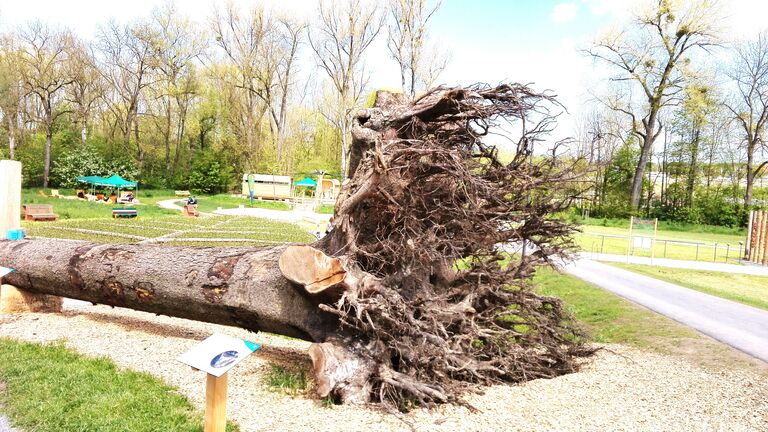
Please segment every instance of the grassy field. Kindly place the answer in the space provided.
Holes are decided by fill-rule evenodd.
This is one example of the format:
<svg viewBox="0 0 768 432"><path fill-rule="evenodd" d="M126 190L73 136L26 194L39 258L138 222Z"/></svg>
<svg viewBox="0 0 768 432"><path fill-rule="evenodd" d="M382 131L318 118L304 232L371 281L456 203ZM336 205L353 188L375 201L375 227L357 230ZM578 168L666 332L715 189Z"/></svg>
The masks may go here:
<svg viewBox="0 0 768 432"><path fill-rule="evenodd" d="M664 257L673 259L694 260L714 262L734 262L739 256L740 246L738 241L746 241L746 234L736 230L724 230L724 232L715 232L695 231L696 227L692 226L690 231L684 231L665 229L658 229L657 239L654 249L654 256L660 258ZM579 228L583 231L575 236L575 240L583 251L613 254L626 255L628 247L628 221L627 226L623 227L595 225L583 225ZM651 256L650 249L635 248L634 256ZM632 236L652 236L652 231L635 231ZM717 250L716 255L714 247L717 243ZM695 243L699 243L698 252ZM688 244L681 244L675 242L684 242ZM613 236L622 236L622 238L612 237Z"/></svg>
<svg viewBox="0 0 768 432"><path fill-rule="evenodd" d="M712 295L768 310L768 277L726 273L722 272L704 271L659 267L642 265L612 264L618 267L686 287Z"/></svg>
<svg viewBox="0 0 768 432"><path fill-rule="evenodd" d="M174 216L150 217L141 217L134 219L114 219L110 218L61 220L54 222L23 222L29 236L75 239L106 243L122 244L157 241L167 244L210 247L220 245L238 246L243 245L254 246L311 241L315 238L309 232L294 224L247 217L220 216L199 218L185 218L175 211Z"/></svg>
<svg viewBox="0 0 768 432"><path fill-rule="evenodd" d="M115 205L110 203L63 199L40 195L41 189L23 189L22 194L22 204L51 204L55 213L59 215L59 219L92 219L111 218L112 208L120 208L127 207L136 208L142 217L152 217L178 214L178 212L161 208L155 204L158 200L173 198L173 191L140 191L138 197L141 204L125 205ZM60 194L68 196L74 196L74 190L60 190ZM46 188L45 193L51 193Z"/></svg>
<svg viewBox="0 0 768 432"><path fill-rule="evenodd" d="M587 327L593 341L603 343L621 343L643 348L655 348L660 340L666 340L673 345L676 339L696 337L697 333L668 319L572 276L564 274L548 269L542 269L537 272L535 280L539 285L538 291L544 294L560 297L577 319Z"/></svg>
<svg viewBox="0 0 768 432"><path fill-rule="evenodd" d="M41 345L0 339L0 383L4 384L0 395L0 404L15 426L23 430L43 432L74 431L124 432L133 431L202 431L202 415L195 411L188 400L171 387L150 375L127 370L121 371L109 360L86 358L59 345ZM228 424L227 431L239 431L235 424Z"/></svg>
<svg viewBox="0 0 768 432"><path fill-rule="evenodd" d="M198 197L198 209L203 212L210 212L215 211L218 207L227 208L236 208L242 205L246 207L263 208L277 210L289 210L290 208L287 203L280 201L254 200L252 206L249 198L234 197L229 194L220 194L211 196L202 196Z"/></svg>

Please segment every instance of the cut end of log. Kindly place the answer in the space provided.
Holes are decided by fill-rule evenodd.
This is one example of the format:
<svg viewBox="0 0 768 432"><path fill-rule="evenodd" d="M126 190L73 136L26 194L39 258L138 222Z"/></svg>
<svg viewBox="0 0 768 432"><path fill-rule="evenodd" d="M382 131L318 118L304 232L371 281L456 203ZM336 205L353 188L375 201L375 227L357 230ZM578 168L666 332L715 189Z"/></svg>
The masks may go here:
<svg viewBox="0 0 768 432"><path fill-rule="evenodd" d="M279 258L279 267L283 275L290 281L304 286L307 292L311 294L317 294L343 282L347 273L339 259L327 255L321 251L310 246L289 246Z"/></svg>

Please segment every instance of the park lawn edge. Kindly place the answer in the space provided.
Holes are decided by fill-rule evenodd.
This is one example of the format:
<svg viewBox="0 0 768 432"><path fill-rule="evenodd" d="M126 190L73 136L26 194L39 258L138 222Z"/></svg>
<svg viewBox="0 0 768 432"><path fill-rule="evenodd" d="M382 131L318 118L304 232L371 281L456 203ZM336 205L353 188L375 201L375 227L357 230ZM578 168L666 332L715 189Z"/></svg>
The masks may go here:
<svg viewBox="0 0 768 432"><path fill-rule="evenodd" d="M737 302L768 311L768 276L760 276L701 270L682 269L638 264L631 264L610 262L606 264L677 285L721 298ZM764 298L734 291L737 287L729 288L736 280L743 282L747 282L760 285L764 284Z"/></svg>
<svg viewBox="0 0 768 432"><path fill-rule="evenodd" d="M0 337L0 408L10 419L14 427L39 432L70 430L97 430L101 432L166 431L203 431L203 414L195 410L190 401L177 390L151 374L118 368L108 357L91 358L67 348L62 341L46 344L39 344ZM229 432L239 431L238 425L231 423L226 427Z"/></svg>

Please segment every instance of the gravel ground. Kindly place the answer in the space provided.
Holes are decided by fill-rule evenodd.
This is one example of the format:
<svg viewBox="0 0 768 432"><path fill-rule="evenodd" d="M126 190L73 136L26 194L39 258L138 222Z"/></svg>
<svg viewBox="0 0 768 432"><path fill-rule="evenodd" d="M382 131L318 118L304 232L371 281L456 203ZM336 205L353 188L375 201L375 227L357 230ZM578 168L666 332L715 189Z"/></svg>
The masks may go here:
<svg viewBox="0 0 768 432"><path fill-rule="evenodd" d="M265 347L230 371L228 415L245 431L544 431L768 431L768 380L753 371L724 369L717 370L700 368L674 357L663 356L614 345L608 346L587 363L581 372L549 380L537 380L516 386L493 386L482 395L470 395L467 400L482 412L472 413L465 408L446 406L431 410L421 409L404 415L387 413L376 409L347 406L324 407L319 400L308 397L293 397L268 391L259 379L270 363L309 364L305 342L270 335L249 333L244 330L102 306L82 306L60 314L0 315L0 336L36 342L45 342L63 339L69 347L90 356L109 356L120 366L153 373L177 388L203 410L205 376L174 360L177 356L215 331L261 343Z"/></svg>

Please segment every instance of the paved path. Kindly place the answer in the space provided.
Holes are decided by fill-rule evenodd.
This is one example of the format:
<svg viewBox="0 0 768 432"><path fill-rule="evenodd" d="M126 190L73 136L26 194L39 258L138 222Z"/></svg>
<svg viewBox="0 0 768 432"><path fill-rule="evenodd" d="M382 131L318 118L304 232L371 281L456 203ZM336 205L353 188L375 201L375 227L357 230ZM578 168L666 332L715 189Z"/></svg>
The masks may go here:
<svg viewBox="0 0 768 432"><path fill-rule="evenodd" d="M585 259L581 259L565 266L565 270L573 275L693 328L722 342L762 360L768 362L768 311L763 310L679 286L608 265Z"/></svg>
<svg viewBox="0 0 768 432"><path fill-rule="evenodd" d="M654 258L652 262L649 257L641 257L631 256L629 262L632 264L639 264L696 270L701 270L764 276L768 276L768 267L745 263L746 264L735 264L717 263L702 261L693 261L658 258ZM627 263L627 255L606 254L583 252L578 255L583 258L600 261Z"/></svg>
<svg viewBox="0 0 768 432"><path fill-rule="evenodd" d="M177 199L173 199L158 201L157 204L162 208L179 211L183 211L183 207L177 204L183 199L175 198Z"/></svg>

